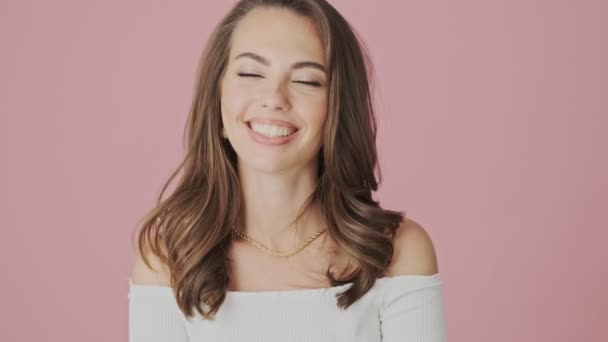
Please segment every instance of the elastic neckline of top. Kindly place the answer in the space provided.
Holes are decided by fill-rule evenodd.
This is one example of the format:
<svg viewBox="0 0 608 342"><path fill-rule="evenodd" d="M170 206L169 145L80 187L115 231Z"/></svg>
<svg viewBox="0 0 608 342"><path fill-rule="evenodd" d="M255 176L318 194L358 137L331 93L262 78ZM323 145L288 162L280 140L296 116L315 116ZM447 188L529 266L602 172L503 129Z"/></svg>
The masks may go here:
<svg viewBox="0 0 608 342"><path fill-rule="evenodd" d="M315 293L330 291L336 291L352 284L353 283L346 283L346 284L322 288L307 288L301 289L279 290L247 291L226 291L227 296L254 296L271 295L269 296ZM376 279L376 284L387 282L409 280L425 280L429 281L437 279L440 277L440 273L436 273L432 275L416 275L412 274L388 276ZM131 278L129 278L129 286L135 288L149 290L174 291L171 287L162 285L142 284L133 284Z"/></svg>

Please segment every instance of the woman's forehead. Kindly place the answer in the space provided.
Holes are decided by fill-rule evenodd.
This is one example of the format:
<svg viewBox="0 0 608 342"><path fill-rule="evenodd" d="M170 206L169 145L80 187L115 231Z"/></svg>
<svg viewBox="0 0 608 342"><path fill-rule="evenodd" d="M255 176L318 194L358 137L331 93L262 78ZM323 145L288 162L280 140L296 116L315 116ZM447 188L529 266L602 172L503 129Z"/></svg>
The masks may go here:
<svg viewBox="0 0 608 342"><path fill-rule="evenodd" d="M244 52L252 52L264 55L269 59L286 57L291 58L313 60L323 64L325 55L323 43L314 23L308 18L297 14L289 10L272 8L259 8L251 11L238 23L233 34L231 53L233 57Z"/></svg>

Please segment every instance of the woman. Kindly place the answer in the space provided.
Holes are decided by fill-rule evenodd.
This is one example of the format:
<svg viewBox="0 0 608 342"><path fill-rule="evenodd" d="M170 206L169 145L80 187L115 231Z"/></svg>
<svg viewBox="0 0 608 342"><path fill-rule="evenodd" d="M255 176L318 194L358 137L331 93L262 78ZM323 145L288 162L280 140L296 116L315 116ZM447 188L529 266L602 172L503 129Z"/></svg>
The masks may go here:
<svg viewBox="0 0 608 342"><path fill-rule="evenodd" d="M267 341L445 341L441 286L433 244L423 228L400 212L382 209L370 194L377 189L376 128L369 85L370 65L362 45L345 19L325 0L246 0L238 2L213 33L201 58L195 95L187 125L187 149L185 158L161 192L157 206L146 217L139 233L138 249L129 283L129 319L130 341ZM161 199L168 185L179 171L184 171L176 188L168 198Z"/></svg>

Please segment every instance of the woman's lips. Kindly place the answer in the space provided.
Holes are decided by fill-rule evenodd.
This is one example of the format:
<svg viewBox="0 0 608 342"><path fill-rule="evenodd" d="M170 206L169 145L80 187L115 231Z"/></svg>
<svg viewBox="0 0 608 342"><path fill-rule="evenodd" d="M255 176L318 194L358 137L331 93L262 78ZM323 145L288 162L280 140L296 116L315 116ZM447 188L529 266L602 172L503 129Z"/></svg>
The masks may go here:
<svg viewBox="0 0 608 342"><path fill-rule="evenodd" d="M253 118L247 121L248 125L252 122L253 122L261 124L274 125L287 127L297 129L299 128L295 125L289 122L282 120L275 119L257 118Z"/></svg>
<svg viewBox="0 0 608 342"><path fill-rule="evenodd" d="M293 140L298 133L298 129L292 134L288 136L282 137L268 137L261 134L253 130L249 122L246 123L247 130L251 138L255 141L259 143L264 145L275 146L284 145L288 143Z"/></svg>

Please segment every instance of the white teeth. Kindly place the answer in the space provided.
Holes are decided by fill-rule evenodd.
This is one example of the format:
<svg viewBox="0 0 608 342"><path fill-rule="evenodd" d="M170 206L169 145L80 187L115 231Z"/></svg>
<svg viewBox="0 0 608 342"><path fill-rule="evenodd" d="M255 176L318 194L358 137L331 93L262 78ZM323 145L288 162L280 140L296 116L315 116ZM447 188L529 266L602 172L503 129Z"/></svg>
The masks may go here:
<svg viewBox="0 0 608 342"><path fill-rule="evenodd" d="M256 132L268 137L279 137L291 135L295 132L295 129L293 128L279 126L256 123L251 122L250 127Z"/></svg>

